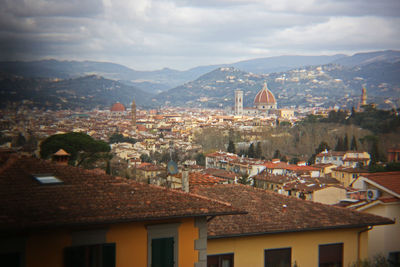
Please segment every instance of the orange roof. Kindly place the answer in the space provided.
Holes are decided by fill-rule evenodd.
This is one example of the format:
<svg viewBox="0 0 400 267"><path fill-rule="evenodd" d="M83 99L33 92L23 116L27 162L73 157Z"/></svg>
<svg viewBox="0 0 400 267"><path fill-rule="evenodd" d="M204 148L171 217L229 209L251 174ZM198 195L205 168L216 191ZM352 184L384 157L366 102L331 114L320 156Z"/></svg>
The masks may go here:
<svg viewBox="0 0 400 267"><path fill-rule="evenodd" d="M400 171L395 171L397 172L380 172L367 174L363 175L370 180L396 193L396 194L400 194Z"/></svg>
<svg viewBox="0 0 400 267"><path fill-rule="evenodd" d="M276 100L272 92L267 88L267 84L265 82L262 90L258 92L254 100L254 104L256 105L261 104L275 104L276 102Z"/></svg>
<svg viewBox="0 0 400 267"><path fill-rule="evenodd" d="M57 156L70 156L70 154L65 151L66 150L60 149L55 153L52 155Z"/></svg>
<svg viewBox="0 0 400 267"><path fill-rule="evenodd" d="M217 177L207 174L196 172L191 172L189 176L189 184L192 185L205 185L220 184L225 182L228 180L221 178Z"/></svg>
<svg viewBox="0 0 400 267"><path fill-rule="evenodd" d="M122 104L118 102L114 104L113 105L110 110L114 112L121 112L126 110L123 104Z"/></svg>

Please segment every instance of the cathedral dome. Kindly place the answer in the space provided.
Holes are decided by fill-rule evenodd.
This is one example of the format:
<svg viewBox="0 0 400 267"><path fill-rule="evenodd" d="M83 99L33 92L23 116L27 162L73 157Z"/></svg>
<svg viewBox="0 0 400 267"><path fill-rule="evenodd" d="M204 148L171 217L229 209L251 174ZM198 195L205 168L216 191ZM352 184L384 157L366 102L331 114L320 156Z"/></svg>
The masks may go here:
<svg viewBox="0 0 400 267"><path fill-rule="evenodd" d="M264 82L264 87L258 92L254 100L254 104L256 107L264 109L265 108L276 108L276 100L272 92L267 88L267 84L265 83Z"/></svg>
<svg viewBox="0 0 400 267"><path fill-rule="evenodd" d="M114 104L113 105L110 110L110 111L115 112L122 112L126 110L123 104L122 104L118 102Z"/></svg>

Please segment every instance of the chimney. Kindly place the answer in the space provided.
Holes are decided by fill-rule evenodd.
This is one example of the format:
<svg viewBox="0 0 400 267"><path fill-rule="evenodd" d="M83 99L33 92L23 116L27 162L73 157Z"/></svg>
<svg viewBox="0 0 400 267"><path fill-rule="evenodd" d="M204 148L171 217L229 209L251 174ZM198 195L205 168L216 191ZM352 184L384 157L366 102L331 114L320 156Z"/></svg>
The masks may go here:
<svg viewBox="0 0 400 267"><path fill-rule="evenodd" d="M284 204L282 206L282 213L285 213L287 208L287 206L288 205Z"/></svg>
<svg viewBox="0 0 400 267"><path fill-rule="evenodd" d="M189 191L189 171L185 170L182 173L182 189L183 191L188 193Z"/></svg>
<svg viewBox="0 0 400 267"><path fill-rule="evenodd" d="M71 155L64 150L63 149L59 149L57 152L52 155L52 157L53 161L59 164L66 165L68 165L68 162Z"/></svg>

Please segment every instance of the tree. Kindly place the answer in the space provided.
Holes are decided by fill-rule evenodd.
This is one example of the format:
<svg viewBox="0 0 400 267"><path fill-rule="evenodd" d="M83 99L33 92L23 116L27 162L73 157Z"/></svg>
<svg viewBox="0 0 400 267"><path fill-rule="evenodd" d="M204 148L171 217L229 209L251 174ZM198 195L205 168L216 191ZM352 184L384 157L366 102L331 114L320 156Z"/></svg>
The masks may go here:
<svg viewBox="0 0 400 267"><path fill-rule="evenodd" d="M238 183L242 184L247 185L251 184L251 179L250 179L248 174L245 173L244 172L238 180Z"/></svg>
<svg viewBox="0 0 400 267"><path fill-rule="evenodd" d="M17 147L21 147L25 145L26 141L26 139L23 134L19 132L17 138L16 136L15 145Z"/></svg>
<svg viewBox="0 0 400 267"><path fill-rule="evenodd" d="M196 156L196 163L201 166L205 166L205 157L203 153L198 153Z"/></svg>
<svg viewBox="0 0 400 267"><path fill-rule="evenodd" d="M353 136L351 141L350 150L355 151L359 150L358 149L356 139L354 135Z"/></svg>
<svg viewBox="0 0 400 267"><path fill-rule="evenodd" d="M295 157L293 159L292 157L289 161L290 164L296 164L301 160L299 158Z"/></svg>
<svg viewBox="0 0 400 267"><path fill-rule="evenodd" d="M100 160L104 161L105 160L109 159L110 146L105 142L100 140L96 140L84 133L69 132L71 133L53 135L47 138L41 143L40 148L40 157L46 159L50 157L61 148L63 149L71 155L70 159L69 164L78 166L82 165L88 168L95 167L95 163Z"/></svg>
<svg viewBox="0 0 400 267"><path fill-rule="evenodd" d="M349 149L349 145L348 136L346 133L343 140L343 151L348 151Z"/></svg>
<svg viewBox="0 0 400 267"><path fill-rule="evenodd" d="M229 153L235 153L235 145L233 141L231 140L229 140L229 142L227 150Z"/></svg>
<svg viewBox="0 0 400 267"><path fill-rule="evenodd" d="M148 162L150 163L152 161L149 155L148 155L144 153L140 155L140 158L142 162Z"/></svg>
<svg viewBox="0 0 400 267"><path fill-rule="evenodd" d="M262 152L261 143L259 142L257 142L255 153L255 158L261 158L262 156Z"/></svg>
<svg viewBox="0 0 400 267"><path fill-rule="evenodd" d="M337 142L334 150L337 151L344 151L344 146L343 139L342 137L338 137L337 140Z"/></svg>
<svg viewBox="0 0 400 267"><path fill-rule="evenodd" d="M252 142L249 147L248 152L247 154L249 158L254 158L255 156L255 152L254 145Z"/></svg>
<svg viewBox="0 0 400 267"><path fill-rule="evenodd" d="M278 149L276 150L275 151L273 157L273 158L280 159L282 157L279 149Z"/></svg>
<svg viewBox="0 0 400 267"><path fill-rule="evenodd" d="M315 162L316 155L326 150L329 151L330 149L329 145L324 141L323 140L315 150L315 153L309 158L308 163L310 165L314 164Z"/></svg>

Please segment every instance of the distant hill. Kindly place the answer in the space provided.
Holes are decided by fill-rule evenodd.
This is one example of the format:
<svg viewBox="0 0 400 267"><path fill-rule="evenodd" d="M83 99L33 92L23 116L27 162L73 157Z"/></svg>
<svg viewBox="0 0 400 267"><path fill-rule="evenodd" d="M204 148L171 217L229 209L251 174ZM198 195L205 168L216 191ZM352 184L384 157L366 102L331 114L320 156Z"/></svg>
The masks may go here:
<svg viewBox="0 0 400 267"><path fill-rule="evenodd" d="M234 90L239 89L244 91L244 105L249 107L253 106L253 100L257 92L261 89L264 82L268 82L268 87L276 96L279 107L302 106L318 106L331 107L336 106L350 108L358 104L362 87L366 86L370 102L375 102L383 107L390 108L385 102L388 98L393 102L399 101L400 91L400 61L394 62L380 61L365 65L352 67L347 67L335 64L297 68L289 71L265 74L254 74L242 71L232 67L228 68L219 68L200 77L196 80L157 95L152 99L162 105L184 105L188 106L228 108L233 106Z"/></svg>
<svg viewBox="0 0 400 267"><path fill-rule="evenodd" d="M305 66L322 65L327 64L340 59L348 57L346 55L340 54L339 55L329 56L299 56L295 55L291 56L282 56L263 58L249 60L238 62L231 65L234 67L240 69L244 71L251 72L258 74L265 74L274 72L278 72L287 71L291 69Z"/></svg>
<svg viewBox="0 0 400 267"><path fill-rule="evenodd" d="M71 79L60 80L37 78L25 78L4 74L0 76L0 91L1 95L0 106L4 108L7 104L16 103L24 103L33 107L56 109L74 109L78 108L82 109L105 108L109 107L116 102L120 102L128 107L134 98L138 106L146 106L151 95L137 88L123 84L117 81L109 80L99 76L93 75Z"/></svg>
<svg viewBox="0 0 400 267"><path fill-rule="evenodd" d="M350 67L366 65L379 62L394 63L400 61L400 51L387 50L385 51L369 52L361 53L357 53L351 56L342 57L338 59L331 62L332 63Z"/></svg>
<svg viewBox="0 0 400 267"><path fill-rule="evenodd" d="M332 106L336 105L348 107L357 105L362 85L366 85L369 99L384 106L384 100L398 101L400 93L400 51L389 50L355 54L351 56L340 55L328 56L281 56L248 60L234 63L228 66L224 64L197 67L184 71L180 71L166 68L154 71L137 71L118 64L104 62L47 60L28 62L0 62L0 81L2 97L0 102L3 106L8 101L19 101L27 99L38 104L46 101L59 107L76 106L107 106L116 101L128 104L134 96L144 105L179 105L215 107L231 107L235 88L245 90L245 105L252 106L252 99L266 80L271 90L277 98L279 106Z"/></svg>

